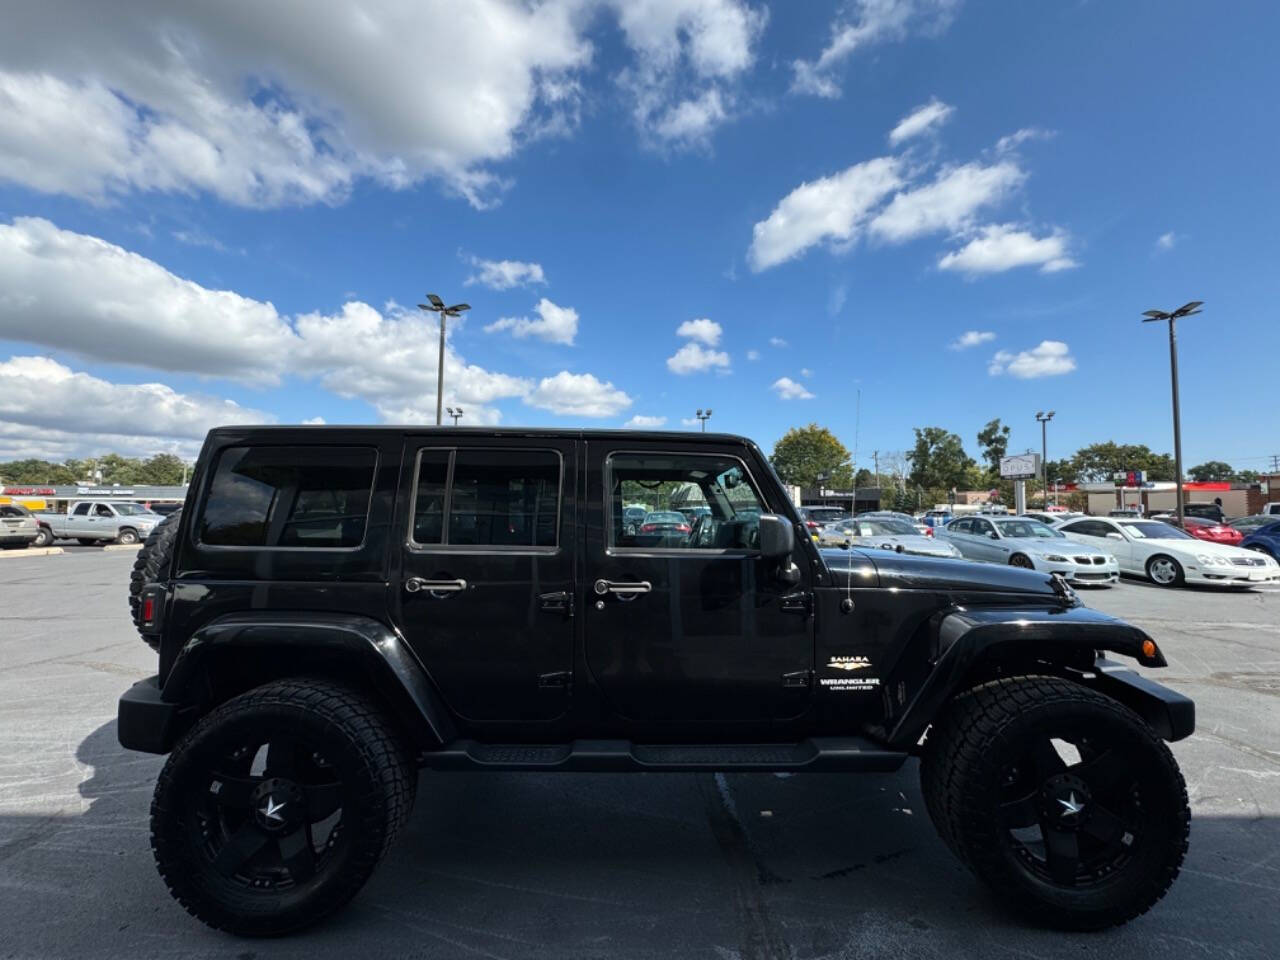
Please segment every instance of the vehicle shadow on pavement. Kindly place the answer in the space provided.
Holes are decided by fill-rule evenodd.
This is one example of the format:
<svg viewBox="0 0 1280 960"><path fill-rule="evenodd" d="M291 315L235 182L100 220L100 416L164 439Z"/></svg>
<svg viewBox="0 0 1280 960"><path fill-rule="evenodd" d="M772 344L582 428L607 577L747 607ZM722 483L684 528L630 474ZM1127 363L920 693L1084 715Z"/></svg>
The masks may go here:
<svg viewBox="0 0 1280 960"><path fill-rule="evenodd" d="M1006 914L939 842L921 805L914 761L897 774L883 776L734 774L422 774L412 821L368 886L342 914L312 930L269 944L270 957L484 956L489 957L985 957L1006 953L1078 958L1082 950L1129 957L1183 956L1263 957L1280 938L1280 919L1267 907L1280 893L1280 820L1205 817L1194 820L1191 855L1171 894L1148 915L1118 930L1095 935L1068 935L1036 929ZM81 810L49 817L0 817L0 896L4 901L6 951L18 956L118 956L135 953L253 958L268 946L208 930L172 901L154 868L147 837L150 793L163 759L123 751L112 720L79 744Z"/></svg>

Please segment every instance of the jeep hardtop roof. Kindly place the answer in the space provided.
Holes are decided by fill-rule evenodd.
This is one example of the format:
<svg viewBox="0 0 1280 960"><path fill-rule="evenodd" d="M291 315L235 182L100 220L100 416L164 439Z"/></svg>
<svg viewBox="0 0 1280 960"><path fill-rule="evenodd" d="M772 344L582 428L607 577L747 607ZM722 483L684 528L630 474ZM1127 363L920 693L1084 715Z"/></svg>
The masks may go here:
<svg viewBox="0 0 1280 960"><path fill-rule="evenodd" d="M733 443L756 447L755 442L744 436L725 433L669 430L665 431L628 429L461 426L362 424L287 425L282 424L221 426L208 431L210 439L237 438L248 435L282 433L370 433L383 435L416 434L466 435L471 437L520 438L541 437L567 439L653 439L685 443Z"/></svg>

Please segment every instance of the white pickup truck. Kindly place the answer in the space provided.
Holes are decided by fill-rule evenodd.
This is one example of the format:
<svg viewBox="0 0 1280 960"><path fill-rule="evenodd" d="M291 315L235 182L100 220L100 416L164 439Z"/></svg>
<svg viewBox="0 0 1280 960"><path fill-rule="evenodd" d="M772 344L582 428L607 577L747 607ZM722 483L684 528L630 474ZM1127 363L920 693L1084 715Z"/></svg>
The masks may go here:
<svg viewBox="0 0 1280 960"><path fill-rule="evenodd" d="M125 501L78 501L71 504L66 514L43 512L33 514L40 527L34 546L47 546L59 539L75 539L86 545L111 541L127 544L137 543L145 538L163 517L136 503Z"/></svg>

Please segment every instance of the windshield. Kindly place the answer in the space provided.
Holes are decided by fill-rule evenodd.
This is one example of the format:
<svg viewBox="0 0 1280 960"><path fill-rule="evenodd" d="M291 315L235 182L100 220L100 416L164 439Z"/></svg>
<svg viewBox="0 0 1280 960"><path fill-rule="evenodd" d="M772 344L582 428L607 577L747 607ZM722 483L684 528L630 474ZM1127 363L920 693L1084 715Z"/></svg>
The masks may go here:
<svg viewBox="0 0 1280 960"><path fill-rule="evenodd" d="M1003 537L1010 538L1064 538L1063 534L1052 528L1040 522L1031 520L1012 520L1008 521L995 521Z"/></svg>
<svg viewBox="0 0 1280 960"><path fill-rule="evenodd" d="M1194 540L1192 536L1173 526L1156 521L1123 522L1119 525L1134 539L1171 539Z"/></svg>
<svg viewBox="0 0 1280 960"><path fill-rule="evenodd" d="M113 503L113 506L118 514L125 516L149 515L154 512L140 504L132 503Z"/></svg>
<svg viewBox="0 0 1280 960"><path fill-rule="evenodd" d="M892 518L876 518L859 521L860 535L865 536L886 536L915 535L916 531L912 525L904 521Z"/></svg>

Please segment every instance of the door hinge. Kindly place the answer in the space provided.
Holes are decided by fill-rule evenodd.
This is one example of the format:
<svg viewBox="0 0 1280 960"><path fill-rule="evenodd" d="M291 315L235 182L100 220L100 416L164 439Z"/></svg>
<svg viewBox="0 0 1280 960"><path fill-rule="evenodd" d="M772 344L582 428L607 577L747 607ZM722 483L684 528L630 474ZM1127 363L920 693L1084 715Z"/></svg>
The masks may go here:
<svg viewBox="0 0 1280 960"><path fill-rule="evenodd" d="M812 600L812 594L808 592L794 592L782 596L779 601L779 609L784 612L807 615L811 612Z"/></svg>
<svg viewBox="0 0 1280 960"><path fill-rule="evenodd" d="M561 671L539 675L538 684L539 688L567 688L570 684L573 674L569 671Z"/></svg>
<svg viewBox="0 0 1280 960"><path fill-rule="evenodd" d="M568 618L574 617L574 607L571 593L564 591L559 591L539 595L541 610L561 612Z"/></svg>
<svg viewBox="0 0 1280 960"><path fill-rule="evenodd" d="M784 674L782 678L784 687L793 688L806 688L811 686L815 672L811 670L803 670Z"/></svg>

